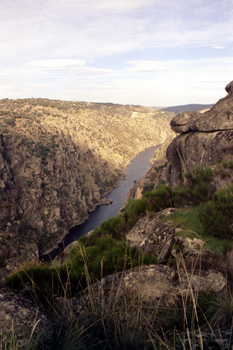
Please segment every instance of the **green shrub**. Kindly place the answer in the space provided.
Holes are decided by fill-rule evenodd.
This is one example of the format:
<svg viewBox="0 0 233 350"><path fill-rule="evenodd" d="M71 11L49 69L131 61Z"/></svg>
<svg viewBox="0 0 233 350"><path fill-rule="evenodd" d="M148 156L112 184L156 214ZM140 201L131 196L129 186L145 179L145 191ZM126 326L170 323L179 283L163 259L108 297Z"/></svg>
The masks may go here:
<svg viewBox="0 0 233 350"><path fill-rule="evenodd" d="M222 163L224 168L233 169L233 160L231 160L227 162L228 161L226 161Z"/></svg>
<svg viewBox="0 0 233 350"><path fill-rule="evenodd" d="M172 188L169 186L164 185L160 185L158 188L145 194L143 198L148 200L147 201L147 209L153 211L157 212L169 207L173 207L172 196Z"/></svg>
<svg viewBox="0 0 233 350"><path fill-rule="evenodd" d="M143 188L143 194L145 194L145 193L154 189L154 184L152 183L148 183L150 184L146 184Z"/></svg>
<svg viewBox="0 0 233 350"><path fill-rule="evenodd" d="M11 126L14 127L15 125L15 121L16 117L15 116L11 116L6 119L4 119L5 123L6 123Z"/></svg>
<svg viewBox="0 0 233 350"><path fill-rule="evenodd" d="M118 241L109 236L103 237L94 237L92 244L84 247L82 243L77 244L70 252L67 261L60 266L51 265L43 264L45 265L38 264L30 266L26 265L18 270L6 279L6 284L12 288L25 288L25 285L30 290L35 300L44 305L52 302L53 299L59 296L72 296L76 292L81 290L87 286L88 282L92 282L97 280L104 276L120 271L125 270L138 265L156 263L156 259L149 255L145 255L139 252L136 248L130 249L125 240Z"/></svg>
<svg viewBox="0 0 233 350"><path fill-rule="evenodd" d="M207 203L203 205L202 210L200 214L200 219L203 226L206 232L213 235L218 237L227 238L232 236L232 231L231 226L233 223L233 183L228 188L217 191L213 196L212 200Z"/></svg>
<svg viewBox="0 0 233 350"><path fill-rule="evenodd" d="M127 228L129 229L137 222L140 217L140 216L145 214L147 209L148 209L148 203L147 199L143 197L142 199L137 199L139 200L133 199L126 205L124 213L124 216L128 225Z"/></svg>
<svg viewBox="0 0 233 350"><path fill-rule="evenodd" d="M193 201L193 194L192 189L188 186L177 186L173 188L172 195L172 201L174 204L174 206L182 206Z"/></svg>
<svg viewBox="0 0 233 350"><path fill-rule="evenodd" d="M106 221L103 221L101 224L95 231L98 235L98 236L106 234L108 234L115 238L120 238L124 233L126 231L127 225L125 218L126 217L122 214L119 214L119 215L112 217Z"/></svg>
<svg viewBox="0 0 233 350"><path fill-rule="evenodd" d="M196 167L198 168L194 168L192 173L186 173L185 176L188 180L188 184L184 187L191 189L192 192L190 192L191 196L187 198L194 204L195 204L208 201L212 196L215 190L215 187L211 183L214 179L214 171L211 169L207 167Z"/></svg>

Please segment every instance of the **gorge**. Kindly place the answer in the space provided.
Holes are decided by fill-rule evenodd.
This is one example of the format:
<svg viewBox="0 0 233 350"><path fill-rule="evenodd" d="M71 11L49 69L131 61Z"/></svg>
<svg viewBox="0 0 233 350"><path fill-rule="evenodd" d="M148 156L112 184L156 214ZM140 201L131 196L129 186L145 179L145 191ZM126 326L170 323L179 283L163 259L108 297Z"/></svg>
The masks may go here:
<svg viewBox="0 0 233 350"><path fill-rule="evenodd" d="M88 213L106 201L105 196L117 185L124 175L125 168L138 152L165 141L168 135L173 135L169 124L173 113L157 112L149 108L139 106L57 101L44 99L8 100L0 100L0 193L1 197L0 212L0 239L1 243L0 264L1 277L26 261L33 259L38 259L39 254L49 250L66 235L69 228L82 223L87 219Z"/></svg>
<svg viewBox="0 0 233 350"><path fill-rule="evenodd" d="M140 152L130 163L126 168L125 177L120 181L119 185L110 192L106 197L109 203L100 205L93 211L89 215L88 219L82 224L75 226L70 229L68 234L64 237L63 241L57 244L54 249L53 249L47 253L43 253L39 258L43 261L49 261L54 259L58 254L62 252L65 247L74 241L87 234L91 231L98 227L103 221L107 220L112 217L117 215L123 206L126 199L127 194L130 190L135 182L137 182L148 170L150 166L150 161L154 154L155 150L159 148L160 145L148 148L144 151Z"/></svg>
<svg viewBox="0 0 233 350"><path fill-rule="evenodd" d="M81 238L68 252L64 260L55 259L52 263L45 264L34 260L23 265L6 278L4 287L0 289L0 304L3 310L0 314L0 325L8 334L12 323L20 344L29 337L31 329L35 330L33 337L37 343L37 349L69 348L70 344L76 348L117 349L121 348L150 349L228 349L232 348L232 291L233 269L232 231L233 185L232 131L233 127L233 81L226 86L227 95L205 113L185 112L173 118L170 123L171 127L178 135L170 134L154 157L150 169L141 180L135 182L123 211L115 217L105 221L91 234ZM25 325L23 337L21 324Z"/></svg>

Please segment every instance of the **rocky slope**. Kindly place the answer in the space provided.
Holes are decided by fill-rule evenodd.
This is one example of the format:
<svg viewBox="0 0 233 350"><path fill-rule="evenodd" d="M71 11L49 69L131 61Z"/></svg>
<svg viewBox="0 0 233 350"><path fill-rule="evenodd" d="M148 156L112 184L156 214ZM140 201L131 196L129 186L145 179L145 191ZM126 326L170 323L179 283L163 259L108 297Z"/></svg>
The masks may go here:
<svg viewBox="0 0 233 350"><path fill-rule="evenodd" d="M195 167L202 166L210 166L214 167L217 163L224 160L231 159L232 154L233 128L233 81L225 87L228 94L217 102L211 109L203 113L199 112L187 112L177 115L171 122L171 127L174 132L181 134L172 140L171 136L156 153L155 157L153 158L151 167L148 172L131 190L128 195L127 200L134 198L141 198L143 192L154 189L158 185L162 183L166 183L173 186L182 184L186 181L185 174L191 172ZM226 186L227 179L220 176L216 184L217 188L222 186L224 181Z"/></svg>
<svg viewBox="0 0 233 350"><path fill-rule="evenodd" d="M210 166L215 164L232 155L233 127L233 81L225 87L228 95L220 100L208 111L202 114L197 112L185 113L176 116L171 122L171 126L174 131L181 134L177 137L176 137L167 149L167 158L168 162L167 171L167 182L172 185L183 183L185 180L185 173L191 172L194 167L203 166Z"/></svg>
<svg viewBox="0 0 233 350"><path fill-rule="evenodd" d="M50 247L66 232L68 228L83 221L87 216L89 211L94 209L97 205L103 202L104 195L112 189L123 176L125 167L136 154L148 147L164 142L171 133L169 124L172 114L160 116L150 109L138 106L55 101L44 99L10 100L6 99L0 101L0 219L0 266L9 269L29 259L38 257L38 249L43 251Z"/></svg>

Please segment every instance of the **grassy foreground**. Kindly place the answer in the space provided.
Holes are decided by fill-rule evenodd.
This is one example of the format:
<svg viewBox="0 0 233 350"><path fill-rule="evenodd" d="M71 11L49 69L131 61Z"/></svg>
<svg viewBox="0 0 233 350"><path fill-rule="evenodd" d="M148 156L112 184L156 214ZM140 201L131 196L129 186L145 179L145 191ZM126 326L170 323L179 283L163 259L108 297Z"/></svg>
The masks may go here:
<svg viewBox="0 0 233 350"><path fill-rule="evenodd" d="M64 263L43 264L36 262L27 263L6 279L6 284L12 288L27 291L28 295L36 301L40 307L45 308L53 325L53 349L146 349L232 349L233 296L232 298L231 282L222 296L215 295L212 290L199 293L191 289L184 295L177 298L173 304L166 305L159 300L151 302L134 295L123 295L112 293L107 299L103 288L97 293L92 284L104 276L120 272L124 273L136 266L141 267L146 264L155 264L156 260L153 256L145 255L136 249L130 249L124 237L140 217L154 213L168 207L175 207L180 209L167 219L173 220L175 224L182 224L183 230L178 234L193 238L198 237L207 242L206 247L223 256L231 248L232 240L228 230L233 222L232 210L233 200L233 189L231 185L220 191L213 190L214 172L208 169L196 169L193 174L187 174L187 185L174 188L164 185L144 194L142 199L129 202L124 212L100 225L91 236L85 237L70 251L68 258ZM0 349L20 349L17 339L13 332L8 338L1 336ZM85 289L89 295L78 309L72 298L80 296ZM33 336L34 324L32 328L32 337L28 341L27 349L37 349ZM211 217L219 222L214 231L208 232L207 225L212 224ZM186 269L185 263L181 256L181 261L176 261L177 265ZM228 231L224 229L227 222Z"/></svg>

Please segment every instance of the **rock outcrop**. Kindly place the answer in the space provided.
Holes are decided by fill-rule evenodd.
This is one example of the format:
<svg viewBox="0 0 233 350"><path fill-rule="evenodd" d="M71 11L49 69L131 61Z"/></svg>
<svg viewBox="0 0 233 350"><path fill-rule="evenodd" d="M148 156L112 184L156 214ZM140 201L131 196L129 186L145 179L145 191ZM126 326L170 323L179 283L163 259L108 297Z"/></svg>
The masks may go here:
<svg viewBox="0 0 233 350"><path fill-rule="evenodd" d="M151 265L149 266L137 267L125 272L108 276L93 285L84 292L84 297L79 298L75 297L72 300L72 304L79 312L85 309L85 304L96 301L98 303L114 303L117 299L122 298L127 301L138 298L144 302L152 302L154 307L158 306L171 305L180 297L186 297L193 293L195 294L201 291L205 291L211 288L217 295L225 290L227 283L226 279L220 272L208 271L203 271L198 273L188 272L182 269L178 270L164 265Z"/></svg>
<svg viewBox="0 0 233 350"><path fill-rule="evenodd" d="M174 131L178 133L184 133L190 131L201 131L206 132L211 131L231 130L233 122L233 102L232 104L233 96L233 80L224 88L228 94L225 98L220 99L212 108L204 113L194 112L189 112L180 114L174 118L171 122L171 126Z"/></svg>
<svg viewBox="0 0 233 350"><path fill-rule="evenodd" d="M173 224L173 222L163 222L160 218L161 215L166 216L172 213L176 209L170 208L171 209L166 209L152 216L148 216L141 218L126 236L126 238L129 242L132 247L135 246L145 253L151 254L156 257L159 263L166 263L171 256L171 253L175 238L176 228Z"/></svg>
<svg viewBox="0 0 233 350"><path fill-rule="evenodd" d="M168 163L166 176L168 184L174 185L183 183L185 173L191 172L194 167L203 166L210 166L223 159L224 153L232 153L233 129L233 82L231 82L225 88L229 95L221 99L209 110L202 114L197 112L184 113L177 116L171 121L171 126L174 131L181 134L177 137L176 137L167 149L167 157Z"/></svg>
<svg viewBox="0 0 233 350"><path fill-rule="evenodd" d="M227 96L219 100L211 109L204 112L185 112L178 115L172 119L170 124L173 131L181 135L174 138L175 134L171 135L158 151L156 152L156 156L152 161L151 167L141 180L135 183L133 187L128 194L126 202L133 198L137 199L142 197L143 193L154 188L162 183L167 183L174 186L182 184L184 180L184 174L190 172L194 168L200 166L210 166L223 159L223 157L232 152L233 130L233 81L226 86Z"/></svg>
<svg viewBox="0 0 233 350"><path fill-rule="evenodd" d="M14 343L16 348L22 350L28 348L29 346L42 350L52 349L53 328L45 313L39 309L37 305L23 296L5 288L0 288L0 332L2 338L0 341L1 344L5 344L6 348L13 348L11 347Z"/></svg>

